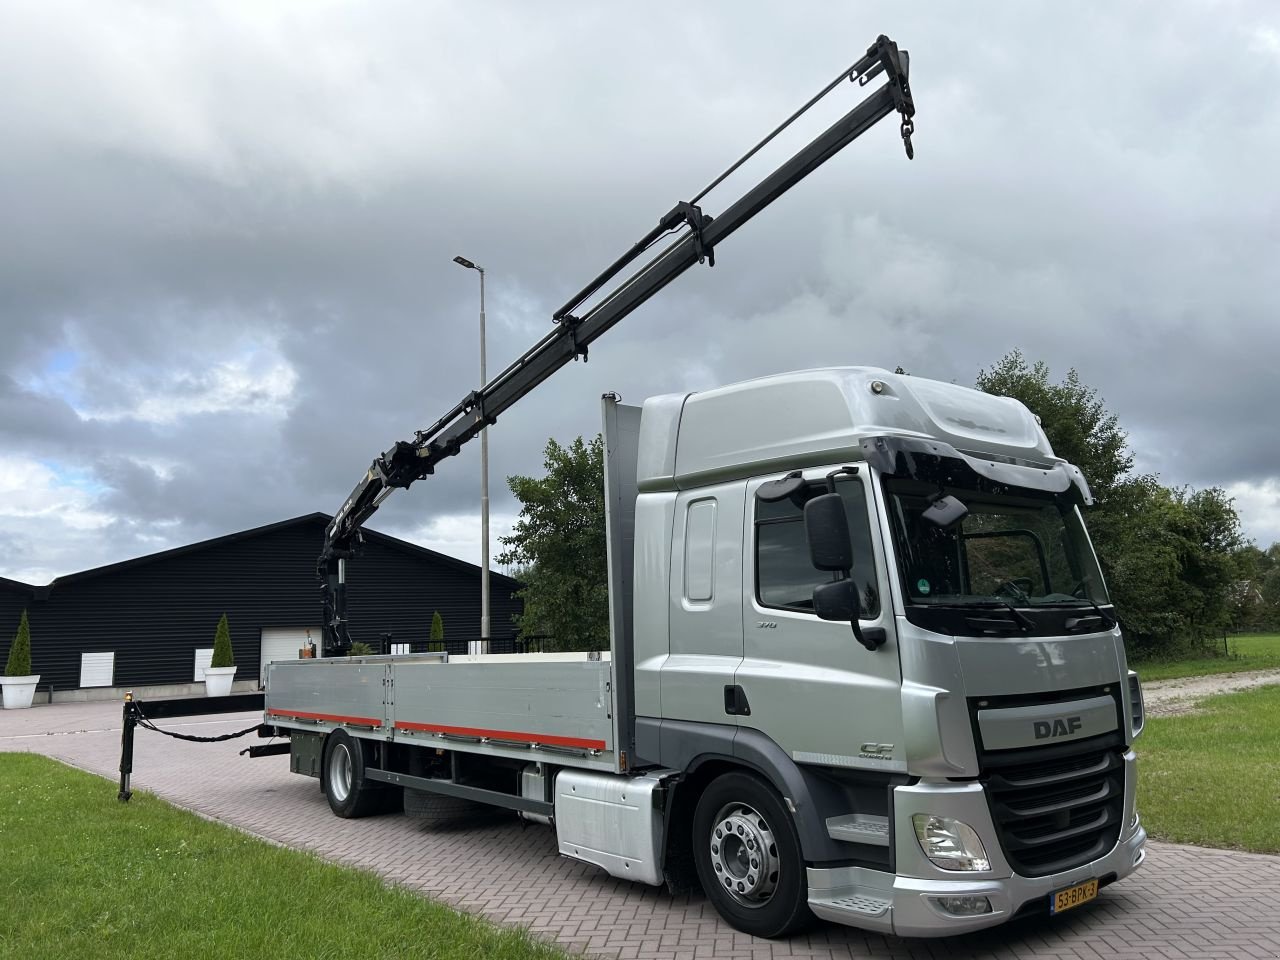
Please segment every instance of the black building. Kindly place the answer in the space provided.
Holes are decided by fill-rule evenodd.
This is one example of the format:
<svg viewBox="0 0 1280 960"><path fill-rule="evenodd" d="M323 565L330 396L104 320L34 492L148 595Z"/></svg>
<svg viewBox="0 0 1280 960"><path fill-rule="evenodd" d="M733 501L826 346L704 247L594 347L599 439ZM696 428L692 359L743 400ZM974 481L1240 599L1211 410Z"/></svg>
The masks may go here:
<svg viewBox="0 0 1280 960"><path fill-rule="evenodd" d="M40 692L53 691L54 700L107 695L106 688L183 687L196 683L212 649L216 624L224 612L228 616L237 668L237 687L257 684L268 659L295 658L309 637L319 649L322 599L314 568L329 516L313 514L58 578L41 588L0 577L0 665L5 660L24 608L31 625L33 671L41 675ZM347 563L348 605L352 638L379 648L384 632L397 644L412 643L418 649L428 640L434 611L441 613L450 647L480 635L480 567L367 529L359 558ZM512 649L513 617L521 608L516 580L491 572L491 628L495 650Z"/></svg>

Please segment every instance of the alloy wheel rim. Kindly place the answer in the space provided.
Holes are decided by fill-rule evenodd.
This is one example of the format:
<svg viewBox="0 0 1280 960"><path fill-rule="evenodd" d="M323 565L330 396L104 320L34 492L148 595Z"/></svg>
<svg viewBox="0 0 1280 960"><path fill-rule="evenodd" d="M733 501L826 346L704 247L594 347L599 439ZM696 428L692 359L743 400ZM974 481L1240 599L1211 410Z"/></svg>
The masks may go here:
<svg viewBox="0 0 1280 960"><path fill-rule="evenodd" d="M330 758L329 777L331 793L336 801L341 802L346 800L351 791L352 766L350 753L346 744L337 744Z"/></svg>
<svg viewBox="0 0 1280 960"><path fill-rule="evenodd" d="M761 907L769 902L777 888L780 868L776 840L770 827L758 811L746 804L736 802L724 806L714 818L709 843L711 863L717 882L736 902L751 908Z"/></svg>

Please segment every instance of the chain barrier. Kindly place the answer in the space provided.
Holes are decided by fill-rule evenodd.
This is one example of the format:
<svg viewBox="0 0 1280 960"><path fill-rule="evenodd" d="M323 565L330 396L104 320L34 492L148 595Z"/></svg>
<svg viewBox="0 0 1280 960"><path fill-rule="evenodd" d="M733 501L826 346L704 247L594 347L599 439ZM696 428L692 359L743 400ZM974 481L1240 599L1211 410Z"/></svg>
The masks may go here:
<svg viewBox="0 0 1280 960"><path fill-rule="evenodd" d="M260 723L240 731L217 736L207 737L179 733L162 729L157 726L144 715L138 702L133 700L133 709L139 726L169 737L190 742L210 743L225 741L242 737L254 732L261 727Z"/></svg>

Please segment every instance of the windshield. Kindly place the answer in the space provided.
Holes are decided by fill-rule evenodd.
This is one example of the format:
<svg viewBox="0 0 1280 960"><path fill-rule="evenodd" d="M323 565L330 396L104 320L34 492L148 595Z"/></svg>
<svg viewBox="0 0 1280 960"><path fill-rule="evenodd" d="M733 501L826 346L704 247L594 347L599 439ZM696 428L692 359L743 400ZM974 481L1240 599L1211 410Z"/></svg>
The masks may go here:
<svg viewBox="0 0 1280 960"><path fill-rule="evenodd" d="M885 478L884 483L897 551L899 568L908 602L920 605L981 605L1022 607L1085 606L1110 604L1102 578L1077 507L1065 498L988 483L976 488L945 487L908 479ZM939 495L956 496L968 509L967 515L956 524L944 530L922 518L922 514Z"/></svg>

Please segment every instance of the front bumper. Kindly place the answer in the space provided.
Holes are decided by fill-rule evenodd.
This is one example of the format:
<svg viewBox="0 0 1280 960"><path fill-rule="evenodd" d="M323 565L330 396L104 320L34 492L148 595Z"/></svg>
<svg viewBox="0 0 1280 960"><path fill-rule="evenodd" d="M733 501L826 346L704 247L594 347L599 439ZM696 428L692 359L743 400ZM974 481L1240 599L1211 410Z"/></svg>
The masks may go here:
<svg viewBox="0 0 1280 960"><path fill-rule="evenodd" d="M1143 861L1146 835L1135 814L1136 756L1129 750L1124 755L1124 793L1120 837L1110 851L1096 859L1053 874L1028 878L1017 873L1003 855L982 784L974 782L922 782L894 789L895 857L898 875L861 867L808 868L809 904L815 914L827 920L904 936L947 936L985 928L1007 921L1025 905L1040 900L1047 911L1049 894L1093 878L1108 883L1131 874ZM923 856L910 825L915 813L932 813L955 818L971 825L982 839L992 868L984 873L966 874L940 870ZM939 902L940 897L987 897L991 912L961 916L948 913Z"/></svg>
<svg viewBox="0 0 1280 960"><path fill-rule="evenodd" d="M1047 910L1049 894L1092 878L1108 881L1129 875L1142 862L1145 852L1146 832L1140 826L1103 858L1058 874L1033 878L1014 876L1001 879L932 880L891 876L882 872L854 867L828 869L808 868L809 906L817 916L830 921L902 936L921 937L951 936L1004 923L1029 902L1042 899ZM991 902L992 912L974 916L954 916L941 909L937 897L984 896Z"/></svg>

